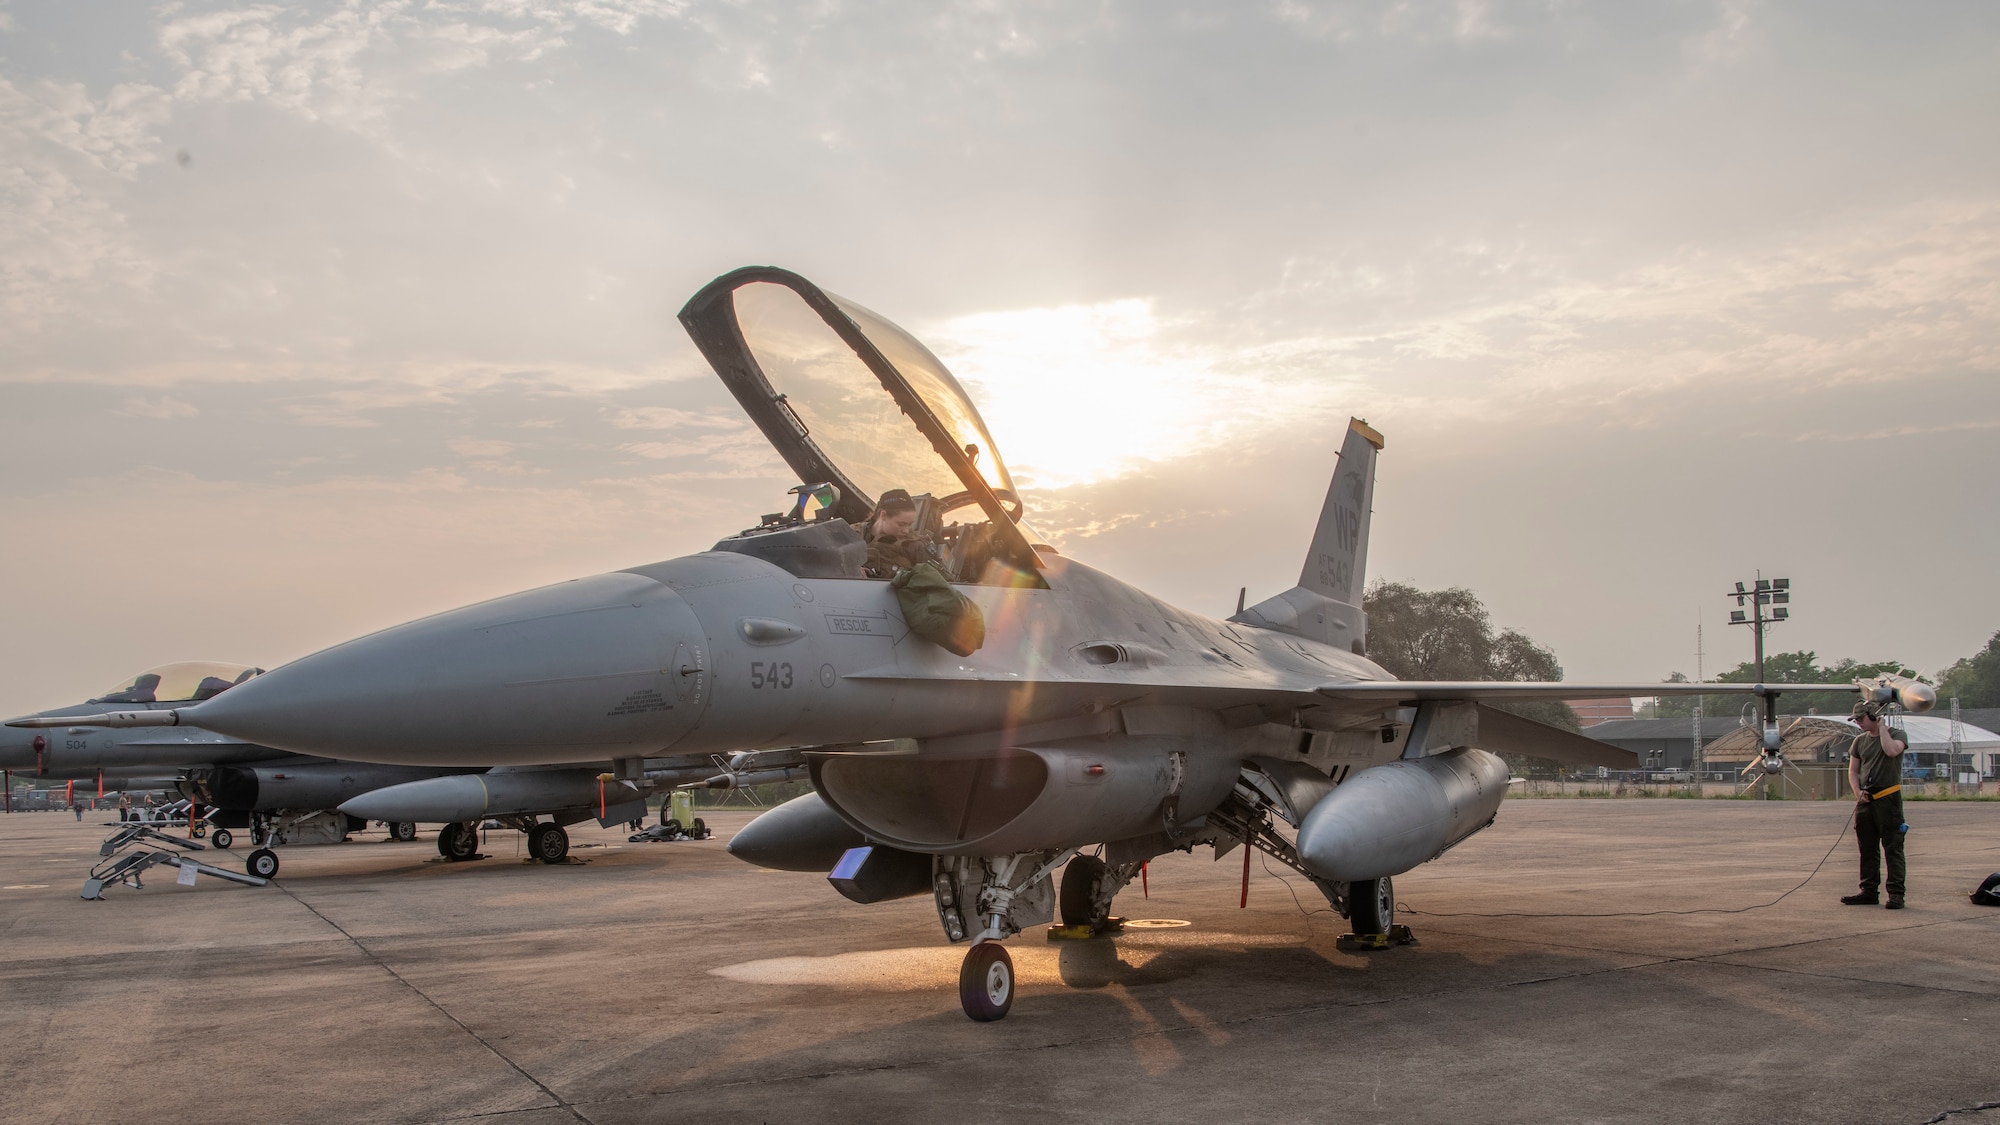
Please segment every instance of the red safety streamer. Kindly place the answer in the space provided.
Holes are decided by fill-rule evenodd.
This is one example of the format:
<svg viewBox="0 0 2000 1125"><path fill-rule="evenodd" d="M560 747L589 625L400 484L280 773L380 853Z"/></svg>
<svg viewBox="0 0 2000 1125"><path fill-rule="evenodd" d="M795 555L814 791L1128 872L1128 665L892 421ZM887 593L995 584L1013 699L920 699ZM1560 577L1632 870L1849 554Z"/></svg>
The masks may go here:
<svg viewBox="0 0 2000 1125"><path fill-rule="evenodd" d="M1141 871L1142 881L1142 896L1148 899L1150 898L1147 876L1149 864L1142 863Z"/></svg>
<svg viewBox="0 0 2000 1125"><path fill-rule="evenodd" d="M103 774L101 768L97 774L97 799L102 800L104 793Z"/></svg>
<svg viewBox="0 0 2000 1125"><path fill-rule="evenodd" d="M607 815L606 804L606 797L604 787L604 780L601 774L599 778L600 798L600 819L602 819Z"/></svg>
<svg viewBox="0 0 2000 1125"><path fill-rule="evenodd" d="M74 805L74 796L73 791L75 782L71 780L66 783L66 804Z"/></svg>
<svg viewBox="0 0 2000 1125"><path fill-rule="evenodd" d="M1247 896L1250 871L1251 848L1246 840L1243 846L1244 850L1244 859L1239 909L1247 908Z"/></svg>

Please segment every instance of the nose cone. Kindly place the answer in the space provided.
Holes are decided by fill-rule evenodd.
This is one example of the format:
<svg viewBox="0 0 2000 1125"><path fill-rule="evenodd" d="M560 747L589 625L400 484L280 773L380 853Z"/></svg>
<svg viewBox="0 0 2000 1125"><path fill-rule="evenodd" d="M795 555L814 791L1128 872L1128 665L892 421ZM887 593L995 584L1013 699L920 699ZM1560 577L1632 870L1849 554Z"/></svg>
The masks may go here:
<svg viewBox="0 0 2000 1125"><path fill-rule="evenodd" d="M759 866L781 870L829 873L847 850L867 843L863 836L828 807L817 793L807 793L761 814L737 833L726 846L733 856Z"/></svg>
<svg viewBox="0 0 2000 1125"><path fill-rule="evenodd" d="M622 571L512 595L384 630L284 665L190 709L187 721L247 741L293 751L351 760L445 765L596 761L658 752L692 726L700 701L697 677L680 677L668 670L678 649L701 652L707 645L693 614L672 590L647 577Z"/></svg>
<svg viewBox="0 0 2000 1125"><path fill-rule="evenodd" d="M34 744L37 737L47 738L43 730L9 727L0 725L0 769L19 771L33 771L37 765L37 757Z"/></svg>

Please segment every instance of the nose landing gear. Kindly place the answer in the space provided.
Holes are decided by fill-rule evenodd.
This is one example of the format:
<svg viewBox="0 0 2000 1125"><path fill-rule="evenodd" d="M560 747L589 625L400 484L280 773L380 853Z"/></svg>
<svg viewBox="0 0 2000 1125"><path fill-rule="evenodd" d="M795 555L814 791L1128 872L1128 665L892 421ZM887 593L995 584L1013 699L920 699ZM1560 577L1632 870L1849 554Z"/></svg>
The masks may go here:
<svg viewBox="0 0 2000 1125"><path fill-rule="evenodd" d="M1030 852L998 857L936 856L933 865L933 889L941 923L950 941L972 940L961 967L959 992L962 1007L968 1017L979 1022L999 1021L1011 1009L1016 989L1012 957L999 941L1028 927L1048 922L1054 917L1056 905L1052 874L1076 853L1070 849L1057 852Z"/></svg>
<svg viewBox="0 0 2000 1125"><path fill-rule="evenodd" d="M478 843L477 832L471 825L455 822L444 825L439 831L437 842L440 854L448 860L456 862L472 859L477 853Z"/></svg>

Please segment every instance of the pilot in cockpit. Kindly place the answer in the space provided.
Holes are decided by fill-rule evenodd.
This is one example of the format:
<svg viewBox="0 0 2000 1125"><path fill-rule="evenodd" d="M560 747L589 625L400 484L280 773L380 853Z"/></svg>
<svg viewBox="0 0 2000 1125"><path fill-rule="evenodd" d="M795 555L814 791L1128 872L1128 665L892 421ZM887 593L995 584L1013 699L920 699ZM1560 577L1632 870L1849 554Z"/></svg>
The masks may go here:
<svg viewBox="0 0 2000 1125"><path fill-rule="evenodd" d="M870 576L886 579L894 577L896 573L937 557L936 546L929 536L917 531L918 509L909 492L903 489L891 489L882 495L863 532L868 551L865 567Z"/></svg>

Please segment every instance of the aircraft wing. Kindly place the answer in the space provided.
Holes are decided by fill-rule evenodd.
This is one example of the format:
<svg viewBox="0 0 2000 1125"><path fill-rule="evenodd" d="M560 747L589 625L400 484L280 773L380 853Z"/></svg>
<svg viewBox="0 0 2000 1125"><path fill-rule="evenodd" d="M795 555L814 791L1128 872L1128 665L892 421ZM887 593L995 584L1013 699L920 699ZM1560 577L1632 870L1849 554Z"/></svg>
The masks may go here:
<svg viewBox="0 0 2000 1125"><path fill-rule="evenodd" d="M1616 769L1635 769L1639 764L1637 754L1574 732L1479 704L1478 709L1478 746L1491 752L1516 754L1586 767L1603 766Z"/></svg>
<svg viewBox="0 0 2000 1125"><path fill-rule="evenodd" d="M1318 695L1335 701L1363 703L1410 703L1430 701L1457 701L1498 703L1603 698L1714 695L1758 696L1802 692L1854 692L1855 684L1652 683L1648 684L1601 684L1549 682L1469 681L1355 681L1320 685L1314 690Z"/></svg>

